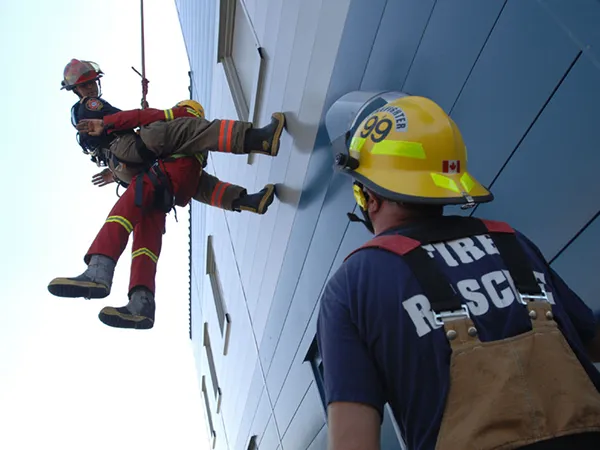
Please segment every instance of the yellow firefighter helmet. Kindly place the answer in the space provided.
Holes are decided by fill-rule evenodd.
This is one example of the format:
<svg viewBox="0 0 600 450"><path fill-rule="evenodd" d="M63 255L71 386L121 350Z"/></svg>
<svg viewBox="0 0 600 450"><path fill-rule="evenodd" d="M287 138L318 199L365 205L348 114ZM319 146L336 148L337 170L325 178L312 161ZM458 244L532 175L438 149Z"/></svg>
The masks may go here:
<svg viewBox="0 0 600 450"><path fill-rule="evenodd" d="M187 108L192 110L196 113L195 115L200 118L205 118L205 114L203 106L198 102L194 100L183 100L185 101L181 101L176 104L177 107L187 107Z"/></svg>
<svg viewBox="0 0 600 450"><path fill-rule="evenodd" d="M355 180L354 195L360 207L365 208L364 186L383 198L403 203L440 205L455 204L472 205L493 200L493 195L467 171L467 152L460 131L452 119L434 102L426 98L415 96L406 96L393 101L374 111L362 121L351 138L348 155L340 154L337 158L337 164L343 166Z"/></svg>

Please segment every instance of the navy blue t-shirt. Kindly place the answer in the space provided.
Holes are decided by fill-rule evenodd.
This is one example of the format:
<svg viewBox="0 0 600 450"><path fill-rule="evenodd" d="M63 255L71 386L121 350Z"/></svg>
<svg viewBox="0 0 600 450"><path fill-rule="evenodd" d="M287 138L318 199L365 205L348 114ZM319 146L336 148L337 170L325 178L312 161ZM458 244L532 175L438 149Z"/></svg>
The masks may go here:
<svg viewBox="0 0 600 450"><path fill-rule="evenodd" d="M104 116L121 112L121 110L113 106L105 100L98 97L87 97L74 104L71 110L71 121L74 128L80 120L87 119L102 119ZM109 148L112 141L117 134L109 135L104 131L100 136L93 136L83 133L78 133L78 141L81 147L85 150L92 150L98 148Z"/></svg>
<svg viewBox="0 0 600 450"><path fill-rule="evenodd" d="M428 300L422 293L420 286L402 257L382 249L370 248L359 251L348 259L329 280L322 296L317 328L318 344L322 356L327 403L339 401L364 403L375 407L383 417L384 403L389 403L407 446L412 450L434 450L449 387L449 366L451 350L443 329L435 325ZM531 324L526 308L516 300L507 269L488 234L475 237L422 246L434 257L445 276L465 300L482 341L499 340L531 330ZM600 375L584 353L583 343L594 337L596 323L592 312L582 301L543 261L538 249L521 233L516 234L530 260L536 277L547 291L558 324L600 392ZM382 234L397 234L398 228Z"/></svg>

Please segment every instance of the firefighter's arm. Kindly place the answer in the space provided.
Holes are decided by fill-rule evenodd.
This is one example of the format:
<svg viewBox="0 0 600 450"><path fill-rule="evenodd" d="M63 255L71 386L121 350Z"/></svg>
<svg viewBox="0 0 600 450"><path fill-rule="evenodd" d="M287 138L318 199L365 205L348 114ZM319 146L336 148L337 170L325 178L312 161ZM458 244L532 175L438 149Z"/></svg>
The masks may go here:
<svg viewBox="0 0 600 450"><path fill-rule="evenodd" d="M379 450L380 446L380 417L378 411L374 408L368 405L358 403L344 402L334 402L329 404L328 409L328 450Z"/></svg>
<svg viewBox="0 0 600 450"><path fill-rule="evenodd" d="M103 119L85 119L80 121L76 127L79 131L88 133L93 136L99 136L104 130L108 133L117 131L133 129L159 121L167 121L182 117L196 117L189 108L181 107L177 107L165 110L150 108L142 110L138 109L120 112L104 116Z"/></svg>
<svg viewBox="0 0 600 450"><path fill-rule="evenodd" d="M175 107L173 108L164 110L152 108L131 110L108 115L104 117L104 125L107 132L131 129L147 125L154 122L161 121L167 121L182 117L194 117L186 107Z"/></svg>
<svg viewBox="0 0 600 450"><path fill-rule="evenodd" d="M317 322L317 339L323 365L323 374L328 412L328 450L378 450L380 446L380 430L385 396L379 374L374 361L359 333L351 312L352 296L366 293L350 294L348 287L350 281L356 278L352 269L346 271L348 264L344 264L328 282L321 298L319 314Z"/></svg>

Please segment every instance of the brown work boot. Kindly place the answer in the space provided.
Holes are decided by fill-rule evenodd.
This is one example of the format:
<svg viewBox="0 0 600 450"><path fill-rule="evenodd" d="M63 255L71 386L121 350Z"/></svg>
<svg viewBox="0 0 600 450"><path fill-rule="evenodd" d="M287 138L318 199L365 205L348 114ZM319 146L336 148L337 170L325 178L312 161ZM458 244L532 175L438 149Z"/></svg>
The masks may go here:
<svg viewBox="0 0 600 450"><path fill-rule="evenodd" d="M238 199L234 200L232 206L235 211L247 211L261 215L265 213L273 201L275 193L275 186L272 184L267 184L262 190L257 193L248 195L249 194L242 193Z"/></svg>
<svg viewBox="0 0 600 450"><path fill-rule="evenodd" d="M283 113L280 112L272 114L272 120L270 124L261 128L251 128L246 132L244 140L244 153L257 153L272 156L277 156L280 145L280 138L285 125L285 117Z"/></svg>

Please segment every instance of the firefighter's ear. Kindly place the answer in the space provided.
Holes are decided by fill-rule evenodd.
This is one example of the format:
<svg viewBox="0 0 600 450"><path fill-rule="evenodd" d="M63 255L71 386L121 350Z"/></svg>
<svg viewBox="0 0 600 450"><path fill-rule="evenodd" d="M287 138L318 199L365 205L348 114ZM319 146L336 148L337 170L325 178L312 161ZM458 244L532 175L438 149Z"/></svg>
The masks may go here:
<svg viewBox="0 0 600 450"><path fill-rule="evenodd" d="M366 196L365 194L367 205L367 210L370 215L377 212L381 209L383 202L381 198L376 195L372 190L366 189Z"/></svg>

